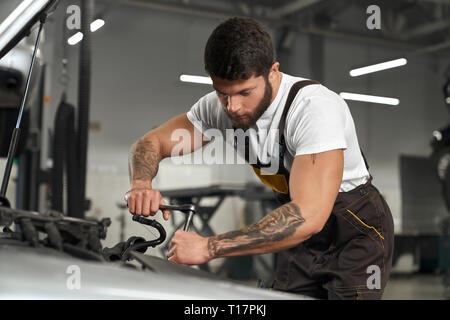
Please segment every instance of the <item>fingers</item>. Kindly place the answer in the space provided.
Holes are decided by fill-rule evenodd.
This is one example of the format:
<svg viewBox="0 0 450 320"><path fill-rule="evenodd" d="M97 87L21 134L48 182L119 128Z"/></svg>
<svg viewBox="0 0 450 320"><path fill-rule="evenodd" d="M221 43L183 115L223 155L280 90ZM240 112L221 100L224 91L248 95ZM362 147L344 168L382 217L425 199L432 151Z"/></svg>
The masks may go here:
<svg viewBox="0 0 450 320"><path fill-rule="evenodd" d="M211 260L207 246L208 239L197 234L193 232L186 232L178 230L175 234L171 242L169 251L167 257L170 262L192 265L192 264L196 265L206 263Z"/></svg>
<svg viewBox="0 0 450 320"><path fill-rule="evenodd" d="M135 202L130 200L129 197L129 193L127 192L125 196L125 197L129 210L130 213L134 213L135 211Z"/></svg>
<svg viewBox="0 0 450 320"><path fill-rule="evenodd" d="M158 193L154 193L150 195L149 196L151 200L150 201L150 210L149 214L153 216L153 215L157 214L156 213L159 209L159 205L161 197L159 193L158 191Z"/></svg>
<svg viewBox="0 0 450 320"><path fill-rule="evenodd" d="M163 203L162 197L159 191L145 188L140 189L133 189L127 192L126 197L128 205L129 211L132 214L147 216L154 216L159 210L159 205ZM164 217L167 221L168 217L167 211L164 215Z"/></svg>
<svg viewBox="0 0 450 320"><path fill-rule="evenodd" d="M145 216L147 216L149 215L151 211L150 210L150 201L146 201L147 193L150 191L145 191L145 192L142 199L141 204L142 202L142 209L141 214Z"/></svg>
<svg viewBox="0 0 450 320"><path fill-rule="evenodd" d="M176 246L171 246L171 249L170 249L167 257L169 261L173 261L175 258L175 254Z"/></svg>
<svg viewBox="0 0 450 320"><path fill-rule="evenodd" d="M178 241L179 233L177 230L174 234L174 236L172 239L170 243L169 253L168 253L167 257L169 261L175 262L176 256L177 245Z"/></svg>
<svg viewBox="0 0 450 320"><path fill-rule="evenodd" d="M165 221L166 219L166 222L169 218L171 213L171 211L167 209L165 210L163 210L163 217ZM160 204L161 205L166 205L166 202L161 197Z"/></svg>
<svg viewBox="0 0 450 320"><path fill-rule="evenodd" d="M142 214L142 195L140 194L136 194L135 200L136 198L135 205L135 214L140 215Z"/></svg>

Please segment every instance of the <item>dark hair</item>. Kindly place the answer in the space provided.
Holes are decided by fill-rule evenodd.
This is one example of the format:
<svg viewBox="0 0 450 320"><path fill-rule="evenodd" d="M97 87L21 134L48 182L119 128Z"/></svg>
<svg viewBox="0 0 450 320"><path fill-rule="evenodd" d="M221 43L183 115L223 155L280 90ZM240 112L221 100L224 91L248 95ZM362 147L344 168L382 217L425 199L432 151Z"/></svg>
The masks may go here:
<svg viewBox="0 0 450 320"><path fill-rule="evenodd" d="M205 70L210 75L229 80L247 79L253 76L267 76L271 67L274 62L274 51L272 41L270 36L262 24L255 20L246 18L239 18L235 17L229 19L217 26L208 39L205 49L204 56Z"/></svg>

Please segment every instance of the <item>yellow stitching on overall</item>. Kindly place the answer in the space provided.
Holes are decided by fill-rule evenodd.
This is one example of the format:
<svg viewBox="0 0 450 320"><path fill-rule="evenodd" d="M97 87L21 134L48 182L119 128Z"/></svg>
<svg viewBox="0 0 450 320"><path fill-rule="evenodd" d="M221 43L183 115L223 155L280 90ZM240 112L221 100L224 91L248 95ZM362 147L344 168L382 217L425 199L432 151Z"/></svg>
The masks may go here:
<svg viewBox="0 0 450 320"><path fill-rule="evenodd" d="M284 174L280 174L262 175L261 173L261 169L252 166L253 170L258 177L261 181L262 183L271 188L277 192L285 194L289 194L289 187L286 178Z"/></svg>
<svg viewBox="0 0 450 320"><path fill-rule="evenodd" d="M374 242L378 244L378 246L384 250L384 246L382 241L377 241L372 235L365 232L359 227L355 225L355 224L351 222L354 221L347 218L343 215L342 214L342 218L343 218L354 228L360 232L366 235L371 238Z"/></svg>
<svg viewBox="0 0 450 320"><path fill-rule="evenodd" d="M384 238L381 234L375 227L371 226L370 226L365 223L355 214L351 211L347 209L346 211L348 212L352 215L362 224L366 227L370 229L373 229L380 237L380 238L384 240Z"/></svg>

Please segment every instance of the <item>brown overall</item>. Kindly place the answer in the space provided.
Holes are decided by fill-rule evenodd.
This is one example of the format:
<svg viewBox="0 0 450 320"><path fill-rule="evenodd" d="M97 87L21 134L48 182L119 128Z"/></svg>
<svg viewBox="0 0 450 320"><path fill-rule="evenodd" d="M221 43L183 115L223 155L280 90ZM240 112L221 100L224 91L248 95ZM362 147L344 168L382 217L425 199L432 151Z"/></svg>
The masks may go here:
<svg viewBox="0 0 450 320"><path fill-rule="evenodd" d="M277 254L275 279L272 287L276 290L286 291L323 299L380 299L390 274L393 253L394 233L393 219L388 205L375 186L371 185L372 175L369 181L348 192L339 192L336 199L330 216L322 230L297 246ZM267 166L260 163L252 164L253 169L262 182L273 189L280 204L290 202L289 189L289 172L284 166L284 155L286 148L283 132L287 112L298 91L305 86L318 83L314 81L299 81L292 86L280 122L279 131L281 135L279 145L280 154L278 174L270 175L261 175L260 170ZM246 148L246 159L250 148ZM367 169L369 168L363 154Z"/></svg>

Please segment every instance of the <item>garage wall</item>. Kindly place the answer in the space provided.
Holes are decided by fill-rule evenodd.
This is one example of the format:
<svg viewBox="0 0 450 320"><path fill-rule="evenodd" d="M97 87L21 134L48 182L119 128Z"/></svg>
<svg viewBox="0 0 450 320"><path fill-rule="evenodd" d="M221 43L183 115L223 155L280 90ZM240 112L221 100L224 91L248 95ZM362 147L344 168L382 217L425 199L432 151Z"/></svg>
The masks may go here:
<svg viewBox="0 0 450 320"><path fill-rule="evenodd" d="M374 184L378 186L390 205L397 223L396 227L400 226L399 221L402 213L399 159L400 155L409 155L428 156L431 152L430 143L433 131L444 126L448 123L448 114L443 103L442 89L443 83L442 75L437 71L443 69L443 65L432 56L410 58L407 66L400 68L378 73L359 79L349 79L343 83L337 75L346 73L354 63L353 56L342 52L336 59L341 63L334 63L332 53L342 48L342 44L330 40L327 44L328 58L326 62L327 78L330 87L336 87L337 91L344 91L357 92L399 98L401 103L397 106L380 105L348 101L348 103L354 117L358 132L360 143L366 154L374 179ZM405 56L403 52L383 49L371 46L366 46L366 60L362 65L376 61L383 57L398 57Z"/></svg>
<svg viewBox="0 0 450 320"><path fill-rule="evenodd" d="M219 21L153 11L127 6L119 6L105 17L106 25L92 35L93 49L91 121L99 124L100 130L91 130L89 145L89 161L88 196L94 201L90 215L116 217L120 212L115 204L127 189L127 153L131 144L148 130L185 111L204 94L211 90L208 86L180 83L178 78L181 73L198 74L203 72L202 54L206 39ZM429 155L429 143L432 131L446 124L448 116L444 107L441 94L443 61L429 55L412 59L406 67L356 79L347 76L350 68L356 65L361 65L386 57L396 57L404 52L340 40L325 39L324 70L324 84L336 92L345 91L397 97L402 103L397 107L354 102L348 103L355 121L360 143L369 161L374 180L391 206L396 225L400 227L401 199L398 160L400 154ZM220 166L216 165L176 167L166 160L162 165L155 184L159 189L208 185L214 183L252 181L256 179L246 165ZM290 69L281 71L301 76L311 77L308 36L299 34L297 38L289 62ZM53 118L60 93L60 87L57 81L59 73L59 58L62 52L60 42L55 41L52 56L57 65L52 67L52 78L48 90L53 100L46 113L48 123ZM242 202L238 199L229 199L218 214L217 228L225 230L238 226L241 222L239 218L228 219L228 213L234 209L236 215L242 214ZM69 101L76 102L77 46L69 48L71 84L69 91ZM55 40L61 35L60 24L53 22ZM110 233L119 236L117 230Z"/></svg>

